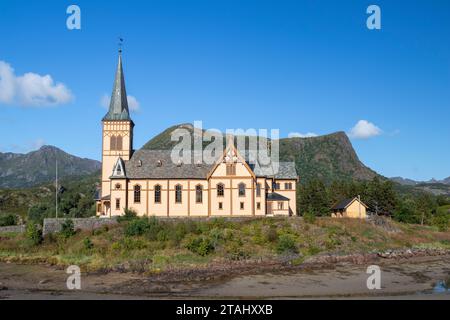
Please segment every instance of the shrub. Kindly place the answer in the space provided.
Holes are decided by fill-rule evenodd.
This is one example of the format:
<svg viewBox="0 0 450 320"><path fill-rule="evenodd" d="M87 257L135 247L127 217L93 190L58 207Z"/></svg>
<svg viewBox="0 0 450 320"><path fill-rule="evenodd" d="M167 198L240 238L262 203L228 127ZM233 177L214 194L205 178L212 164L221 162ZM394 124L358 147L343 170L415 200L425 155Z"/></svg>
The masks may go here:
<svg viewBox="0 0 450 320"><path fill-rule="evenodd" d="M292 252L296 252L297 250L294 236L290 234L282 234L281 236L280 234L277 244L276 251L279 253Z"/></svg>
<svg viewBox="0 0 450 320"><path fill-rule="evenodd" d="M156 239L157 237L157 241L159 241L163 242L169 240L169 232L167 230L163 229L161 229L157 234Z"/></svg>
<svg viewBox="0 0 450 320"><path fill-rule="evenodd" d="M224 239L224 234L223 230L217 227L212 228L209 233L209 238L214 248L215 247L219 244L220 241Z"/></svg>
<svg viewBox="0 0 450 320"><path fill-rule="evenodd" d="M239 260L244 260L249 258L250 256L249 252L247 252L239 242L231 242L226 248L226 252L229 259L234 261Z"/></svg>
<svg viewBox="0 0 450 320"><path fill-rule="evenodd" d="M93 229L92 231L92 235L94 236L97 236L108 232L109 230L109 229L108 225L104 225L97 229Z"/></svg>
<svg viewBox="0 0 450 320"><path fill-rule="evenodd" d="M85 237L83 241L83 245L86 250L89 250L93 248L94 246L90 238L89 237Z"/></svg>
<svg viewBox="0 0 450 320"><path fill-rule="evenodd" d="M118 222L129 221L131 221L137 218L137 212L132 209L126 209L124 210L124 214L123 216L119 216L117 219Z"/></svg>
<svg viewBox="0 0 450 320"><path fill-rule="evenodd" d="M265 236L266 240L273 243L277 241L278 239L278 235L275 226L272 226L266 231Z"/></svg>
<svg viewBox="0 0 450 320"><path fill-rule="evenodd" d="M60 233L64 238L68 238L74 235L75 235L74 223L73 222L71 219L66 219L62 224Z"/></svg>
<svg viewBox="0 0 450 320"><path fill-rule="evenodd" d="M143 218L141 219L137 219L130 221L125 230L125 235L128 236L138 236L142 235L148 231L151 227L148 219Z"/></svg>
<svg viewBox="0 0 450 320"><path fill-rule="evenodd" d="M186 246L190 251L195 253L201 256L205 256L211 253L215 250L214 246L211 240L208 238L204 236L199 236L195 237L192 237L188 242Z"/></svg>
<svg viewBox="0 0 450 320"><path fill-rule="evenodd" d="M35 245L39 245L43 240L42 236L42 232L37 226L37 225L32 222L31 222L27 224L26 233L26 237L30 244Z"/></svg>
<svg viewBox="0 0 450 320"><path fill-rule="evenodd" d="M115 242L111 245L111 249L116 251L118 250L131 251L136 250L147 249L147 243L143 241L144 240L137 238L139 239L127 237Z"/></svg>
<svg viewBox="0 0 450 320"><path fill-rule="evenodd" d="M315 255L317 254L321 251L320 248L316 247L317 246L310 245L307 250L307 253L310 255Z"/></svg>
<svg viewBox="0 0 450 320"><path fill-rule="evenodd" d="M315 222L316 218L316 216L310 211L308 211L303 214L303 218L305 222L312 224Z"/></svg>
<svg viewBox="0 0 450 320"><path fill-rule="evenodd" d="M37 223L42 224L45 217L49 216L49 210L50 210L48 205L44 203L40 203L40 204L30 207L28 211L28 220Z"/></svg>
<svg viewBox="0 0 450 320"><path fill-rule="evenodd" d="M448 230L450 222L450 214L443 212L445 213L439 213L433 218L432 223L434 226L438 227L438 230L442 232L444 232Z"/></svg>
<svg viewBox="0 0 450 320"><path fill-rule="evenodd" d="M5 226L12 226L17 224L17 218L15 215L11 214L6 214L8 215L4 215L0 216L0 227Z"/></svg>

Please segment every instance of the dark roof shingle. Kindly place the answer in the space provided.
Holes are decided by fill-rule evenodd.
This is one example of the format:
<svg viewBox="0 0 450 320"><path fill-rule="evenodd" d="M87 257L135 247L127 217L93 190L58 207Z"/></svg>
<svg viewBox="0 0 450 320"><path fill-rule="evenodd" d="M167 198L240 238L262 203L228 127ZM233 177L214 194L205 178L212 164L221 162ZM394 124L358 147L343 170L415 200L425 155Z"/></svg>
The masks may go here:
<svg viewBox="0 0 450 320"><path fill-rule="evenodd" d="M280 194L273 192L268 194L266 199L269 201L289 201L290 199Z"/></svg>
<svg viewBox="0 0 450 320"><path fill-rule="evenodd" d="M193 161L189 164L183 163L179 165L171 159L171 150L150 150L142 149L134 152L130 160L125 162L125 170L127 178L132 179L206 179L208 174L214 166L214 164L209 165L204 163L198 164ZM280 162L278 168L278 172L274 173L275 171L273 165L263 167L252 165L250 167L258 177L274 177L277 179L296 179L298 178L294 162ZM161 160L161 165L157 164Z"/></svg>

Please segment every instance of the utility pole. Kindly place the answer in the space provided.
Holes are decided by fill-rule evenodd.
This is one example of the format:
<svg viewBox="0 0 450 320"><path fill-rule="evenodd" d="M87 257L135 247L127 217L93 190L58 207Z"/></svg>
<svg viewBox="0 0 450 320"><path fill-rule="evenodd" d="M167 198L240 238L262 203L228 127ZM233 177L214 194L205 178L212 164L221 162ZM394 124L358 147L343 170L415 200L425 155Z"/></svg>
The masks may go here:
<svg viewBox="0 0 450 320"><path fill-rule="evenodd" d="M56 214L56 218L58 218L58 162L56 158L56 171L55 188L55 204Z"/></svg>
<svg viewBox="0 0 450 320"><path fill-rule="evenodd" d="M359 204L358 202L359 206L359 217L361 220L361 198L359 194L358 196L358 200Z"/></svg>

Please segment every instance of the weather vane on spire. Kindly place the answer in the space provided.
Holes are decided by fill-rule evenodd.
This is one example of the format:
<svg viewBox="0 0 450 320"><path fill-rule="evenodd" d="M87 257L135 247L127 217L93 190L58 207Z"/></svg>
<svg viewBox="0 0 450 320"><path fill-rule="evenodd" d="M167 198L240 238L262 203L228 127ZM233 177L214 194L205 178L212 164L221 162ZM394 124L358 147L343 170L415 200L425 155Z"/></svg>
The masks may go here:
<svg viewBox="0 0 450 320"><path fill-rule="evenodd" d="M118 48L119 46L119 53L122 53L123 41L124 41L122 37L117 38L119 39Z"/></svg>

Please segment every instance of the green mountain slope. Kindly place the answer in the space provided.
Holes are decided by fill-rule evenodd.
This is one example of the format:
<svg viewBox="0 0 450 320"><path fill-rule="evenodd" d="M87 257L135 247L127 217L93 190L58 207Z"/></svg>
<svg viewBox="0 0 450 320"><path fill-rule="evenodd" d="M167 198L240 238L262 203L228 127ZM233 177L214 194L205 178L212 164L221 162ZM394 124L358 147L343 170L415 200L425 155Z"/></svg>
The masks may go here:
<svg viewBox="0 0 450 320"><path fill-rule="evenodd" d="M53 183L47 183L29 188L15 189L0 189L0 214L13 213L25 216L30 208L38 205L47 206L54 211L55 199L55 187ZM71 208L78 207L91 208L94 204L94 195L97 187L100 181L100 172L95 173L82 177L67 177L59 181L59 185L64 187L65 191L59 195L59 210L62 216L69 214ZM89 211L85 210L86 214Z"/></svg>
<svg viewBox="0 0 450 320"><path fill-rule="evenodd" d="M26 154L6 153L0 153L0 188L27 188L51 181L55 179L55 168L56 158L58 161L58 173L61 178L68 177L85 176L91 174L101 169L101 163L95 160L80 158L69 154L53 146L43 146L38 150Z"/></svg>
<svg viewBox="0 0 450 320"><path fill-rule="evenodd" d="M306 181L316 177L326 181L347 179L360 180L370 180L379 174L367 167L360 161L347 136L343 131L331 134L317 137L305 138L288 138L279 140L280 146L280 160L285 161L294 161L301 180ZM193 129L192 125L186 124L176 126L172 126L150 140L141 148L146 149L170 149L178 143L171 141L171 134L175 129L180 128L187 129L192 135Z"/></svg>

